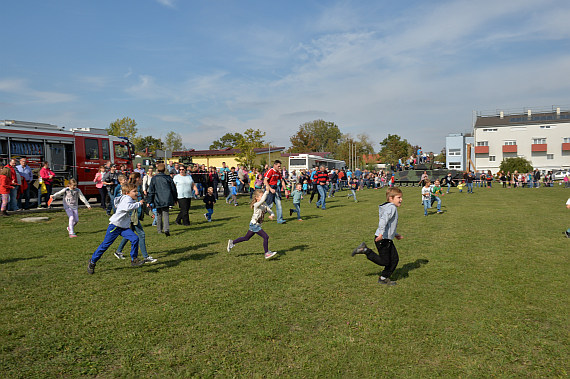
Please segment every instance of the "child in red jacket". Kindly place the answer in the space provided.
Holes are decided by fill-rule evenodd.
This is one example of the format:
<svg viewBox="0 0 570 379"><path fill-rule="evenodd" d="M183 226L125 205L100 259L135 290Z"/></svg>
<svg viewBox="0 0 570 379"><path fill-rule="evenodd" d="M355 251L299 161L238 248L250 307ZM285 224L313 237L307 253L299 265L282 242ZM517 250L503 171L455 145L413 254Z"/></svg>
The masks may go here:
<svg viewBox="0 0 570 379"><path fill-rule="evenodd" d="M0 170L0 184L1 206L1 216L8 216L7 209L8 202L9 200L10 190L13 188L10 170L8 167L5 167Z"/></svg>

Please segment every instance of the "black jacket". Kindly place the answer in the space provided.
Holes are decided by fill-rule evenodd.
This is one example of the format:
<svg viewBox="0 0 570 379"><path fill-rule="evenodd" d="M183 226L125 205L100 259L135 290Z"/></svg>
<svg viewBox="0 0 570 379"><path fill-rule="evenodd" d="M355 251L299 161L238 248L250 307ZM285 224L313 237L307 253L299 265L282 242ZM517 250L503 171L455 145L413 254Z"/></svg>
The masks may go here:
<svg viewBox="0 0 570 379"><path fill-rule="evenodd" d="M155 208L163 208L173 206L177 200L177 191L173 180L170 176L163 173L157 173L151 180L148 190L147 202Z"/></svg>

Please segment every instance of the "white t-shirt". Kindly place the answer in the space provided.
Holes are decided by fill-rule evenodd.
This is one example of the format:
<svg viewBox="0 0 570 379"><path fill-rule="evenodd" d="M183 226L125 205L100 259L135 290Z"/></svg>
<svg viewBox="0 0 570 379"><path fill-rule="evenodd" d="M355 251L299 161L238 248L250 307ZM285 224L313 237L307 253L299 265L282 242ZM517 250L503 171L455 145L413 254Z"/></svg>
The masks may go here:
<svg viewBox="0 0 570 379"><path fill-rule="evenodd" d="M422 200L430 200L431 196L431 186L426 188L425 186L423 187L421 192L422 196Z"/></svg>

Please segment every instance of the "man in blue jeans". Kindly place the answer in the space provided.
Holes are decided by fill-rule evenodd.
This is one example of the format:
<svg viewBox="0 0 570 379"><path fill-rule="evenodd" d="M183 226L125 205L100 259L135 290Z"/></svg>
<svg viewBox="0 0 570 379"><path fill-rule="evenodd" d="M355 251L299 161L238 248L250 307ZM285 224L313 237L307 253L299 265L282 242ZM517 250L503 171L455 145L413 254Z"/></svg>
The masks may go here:
<svg viewBox="0 0 570 379"><path fill-rule="evenodd" d="M277 223L282 224L287 222L283 219L282 208L280 196L280 191L279 184L284 192L285 190L285 182L282 176L281 171L281 163L279 160L275 160L273 166L273 167L266 172L264 176L264 184L266 189L269 193L266 200L266 203L270 208L274 201L276 207Z"/></svg>
<svg viewBox="0 0 570 379"><path fill-rule="evenodd" d="M327 172L325 166L321 165L315 176L315 184L316 182L318 192L320 197L316 204L317 208L321 207L324 211L326 208L327 184L329 183L329 177Z"/></svg>

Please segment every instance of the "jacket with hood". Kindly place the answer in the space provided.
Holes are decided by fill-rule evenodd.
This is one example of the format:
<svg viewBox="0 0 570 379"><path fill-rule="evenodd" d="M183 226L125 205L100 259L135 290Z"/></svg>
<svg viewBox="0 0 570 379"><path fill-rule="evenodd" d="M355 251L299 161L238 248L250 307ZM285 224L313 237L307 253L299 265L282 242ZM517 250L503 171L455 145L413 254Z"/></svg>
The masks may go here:
<svg viewBox="0 0 570 379"><path fill-rule="evenodd" d="M387 202L379 206L379 225L375 235L378 236L382 235L382 239L388 239L393 240L397 232L398 214L396 205L390 202Z"/></svg>
<svg viewBox="0 0 570 379"><path fill-rule="evenodd" d="M133 210L137 209L141 206L141 202L135 202L130 196L126 195L122 195L114 199L114 202L116 209L115 213L109 218L109 223L121 228L125 229L130 227L131 219L131 214Z"/></svg>

